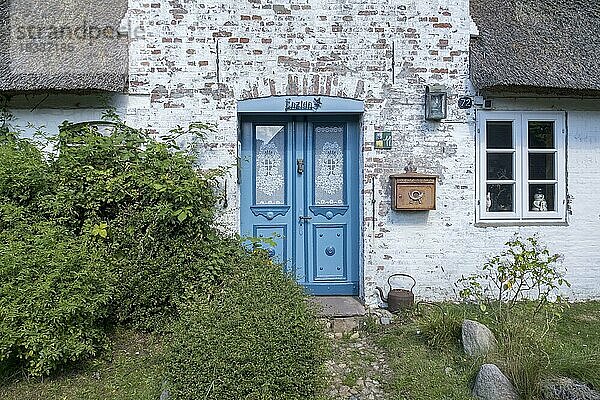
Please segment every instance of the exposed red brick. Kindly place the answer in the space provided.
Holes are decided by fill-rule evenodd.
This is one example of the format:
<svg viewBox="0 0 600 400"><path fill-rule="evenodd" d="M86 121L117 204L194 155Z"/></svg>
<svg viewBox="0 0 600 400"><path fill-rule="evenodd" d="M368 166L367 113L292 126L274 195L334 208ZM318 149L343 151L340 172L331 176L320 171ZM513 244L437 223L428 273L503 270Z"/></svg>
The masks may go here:
<svg viewBox="0 0 600 400"><path fill-rule="evenodd" d="M450 28L453 26L449 23L434 23L433 26L435 28Z"/></svg>

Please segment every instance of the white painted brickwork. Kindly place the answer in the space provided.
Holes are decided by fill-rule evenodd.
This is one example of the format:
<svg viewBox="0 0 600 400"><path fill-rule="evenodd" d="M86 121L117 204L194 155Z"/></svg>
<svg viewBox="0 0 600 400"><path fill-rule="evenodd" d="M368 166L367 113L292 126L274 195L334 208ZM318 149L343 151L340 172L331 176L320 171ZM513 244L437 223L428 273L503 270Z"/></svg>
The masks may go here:
<svg viewBox="0 0 600 400"><path fill-rule="evenodd" d="M188 2L144 1L131 0L130 5L131 24L144 27L145 36L132 43L130 51L131 93L139 97L128 111L129 123L162 131L175 124L196 120L217 123L218 131L206 144L210 149L202 160L207 167L234 163L237 137L236 100L270 95L317 94L350 97L366 101L363 123L364 191L364 246L365 294L371 302L375 283L380 284L387 275L396 271L410 272L433 289L420 288L422 293L442 295L441 287L447 287L446 274L457 275L456 257L443 260L445 237L456 237L473 219L473 142L464 113L455 109L456 98L467 89L469 26L467 0L439 1L295 1L278 3L265 0ZM388 174L403 171L409 161L423 171L441 175L439 211L415 214L390 213ZM449 123L430 123L423 120L425 84L445 84L451 88ZM394 151L372 150L373 131L382 129L394 131ZM239 209L231 206L224 219L234 226L239 225ZM375 178L376 228L372 230L371 181ZM231 190L229 204L238 204L237 192ZM455 264L444 272L437 266Z"/></svg>
<svg viewBox="0 0 600 400"><path fill-rule="evenodd" d="M366 101L363 121L363 199L364 295L369 303L377 301L373 288L395 272L411 273L418 281L417 296L437 299L454 297L452 283L481 265L487 256L498 252L515 231L527 234L540 231L554 251L564 252L576 298L600 296L597 278L600 266L600 252L594 247L600 240L600 190L590 191L599 171L598 112L570 115L569 191L575 197L568 227L488 228L475 227L475 149L473 116L456 108L457 97L468 92L468 49L471 26L467 0L413 1L360 0L342 1L318 0L274 2L268 0L218 1L130 1L131 24L142 26L146 35L133 42L130 49L130 81L132 98L128 112L128 122L160 132L172 126L197 120L217 124L217 132L208 140L202 162L205 167L235 164L237 133L236 100L273 95L318 94L356 98ZM439 174L437 210L429 212L390 212L389 174L401 171L411 161L422 172ZM426 122L423 118L425 84L446 84L450 90L449 117L444 123ZM393 131L393 151L372 149L374 130ZM239 208L234 206L225 211L224 221L239 227ZM239 204L237 186L230 184L230 205ZM374 229L371 201L375 197ZM375 179L375 194L370 188Z"/></svg>
<svg viewBox="0 0 600 400"><path fill-rule="evenodd" d="M457 97L472 93L468 80L468 50L471 25L467 0L347 0L294 0L277 3L269 0L221 0L193 1L130 0L129 16L131 25L143 28L144 34L132 39L130 47L130 94L126 105L127 123L159 132L197 120L216 124L216 132L207 138L206 149L200 160L204 167L232 165L232 173L228 181L230 207L223 211L223 220L234 228L239 226L239 197L234 168L238 128L236 100L273 95L330 95L364 99L365 111L362 122L363 148L363 224L364 294L368 303L377 303L374 286L382 286L389 274L400 272L412 274L417 280L417 298L454 299L453 284L461 275L473 272L489 255L496 254L516 231L526 236L537 232L553 251L563 253L575 299L600 298L600 154L600 107L595 102L501 101L494 105L500 109L551 109L568 111L568 193L574 197L567 226L475 227L475 115L456 108ZM437 210L426 212L391 212L389 174L401 172L411 162L420 172L438 174ZM449 87L449 116L443 123L428 122L423 119L425 85L442 84ZM393 131L393 150L373 150L373 133L377 130ZM375 198L375 220L371 202Z"/></svg>

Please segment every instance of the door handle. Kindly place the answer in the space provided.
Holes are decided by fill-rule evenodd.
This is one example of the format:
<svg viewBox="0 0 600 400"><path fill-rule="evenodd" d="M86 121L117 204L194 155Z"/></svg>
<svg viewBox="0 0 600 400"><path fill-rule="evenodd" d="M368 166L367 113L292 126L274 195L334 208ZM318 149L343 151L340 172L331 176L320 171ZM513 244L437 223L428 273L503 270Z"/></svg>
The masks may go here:
<svg viewBox="0 0 600 400"><path fill-rule="evenodd" d="M304 160L302 159L297 159L297 170L298 174L303 174L304 170Z"/></svg>
<svg viewBox="0 0 600 400"><path fill-rule="evenodd" d="M304 223L312 219L312 217L310 216L299 216L299 222L300 226L303 226Z"/></svg>

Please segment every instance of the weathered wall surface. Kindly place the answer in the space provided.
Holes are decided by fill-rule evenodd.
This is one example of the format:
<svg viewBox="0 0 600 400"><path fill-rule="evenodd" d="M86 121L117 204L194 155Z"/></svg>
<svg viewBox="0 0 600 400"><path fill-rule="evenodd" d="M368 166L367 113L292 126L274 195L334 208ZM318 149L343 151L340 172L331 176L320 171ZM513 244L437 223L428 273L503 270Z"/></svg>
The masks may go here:
<svg viewBox="0 0 600 400"><path fill-rule="evenodd" d="M472 272L487 256L498 252L515 231L528 234L538 231L554 250L564 253L577 298L600 296L595 276L600 272L600 257L597 252L600 195L589 192L591 179L598 179L598 112L569 113L569 191L575 198L569 226L484 228L475 226L475 154L474 115L457 109L456 99L470 90L468 79L469 16L467 0L400 1L370 0L293 0L279 3L268 0L210 0L203 2L179 0L129 0L130 25L140 27L144 34L132 39L130 46L128 123L160 132L195 120L216 124L216 133L209 135L201 161L205 167L235 164L238 125L236 100L274 95L330 95L364 99L365 109L362 122L364 295L369 303L377 302L374 287L383 284L388 275L397 271L413 274L418 281L417 296L440 299L453 297L452 283L462 275ZM411 162L421 172L439 174L437 211L400 213L390 210L389 174L400 172ZM425 85L442 84L449 86L449 117L442 122L428 122L423 119ZM228 183L230 208L223 210L223 220L233 227L239 226L239 198L233 169ZM393 131L393 150L373 150L373 135L376 130Z"/></svg>
<svg viewBox="0 0 600 400"><path fill-rule="evenodd" d="M365 295L372 296L375 283L380 284L387 275L398 270L415 273L418 279L432 288L423 291L434 295L450 273L464 269L444 250L450 238L457 238L473 218L473 139L466 123L466 114L456 109L456 98L467 90L469 27L467 0L427 1L406 0L390 2L382 0L360 1L295 1L280 3L264 0L190 2L130 0L131 25L143 27L144 37L133 41L130 47L130 92L135 98L130 103L128 119L132 124L162 131L174 125L196 120L215 123L218 131L207 141L203 162L206 167L235 163L237 132L236 100L271 95L327 95L364 99L363 138L364 178L364 264L366 280ZM402 171L410 161L421 171L440 174L439 210L426 214L398 214L389 212L389 174ZM450 116L443 124L423 120L425 84L447 84L450 92ZM372 150L374 130L393 130L393 151ZM226 210L225 220L235 226L239 224L239 209L234 206ZM237 191L231 190L229 204L239 204ZM376 204L374 217L371 204L374 195ZM445 273L441 266L452 265Z"/></svg>

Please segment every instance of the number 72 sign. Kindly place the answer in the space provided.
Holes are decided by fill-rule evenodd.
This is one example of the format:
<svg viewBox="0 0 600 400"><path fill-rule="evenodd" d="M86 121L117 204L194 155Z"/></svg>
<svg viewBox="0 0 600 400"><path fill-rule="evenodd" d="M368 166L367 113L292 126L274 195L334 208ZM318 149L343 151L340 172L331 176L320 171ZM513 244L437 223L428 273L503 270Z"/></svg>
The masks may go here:
<svg viewBox="0 0 600 400"><path fill-rule="evenodd" d="M460 97L458 100L458 108L461 109L468 109L472 107L473 105L473 99L470 97Z"/></svg>

